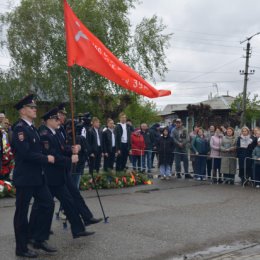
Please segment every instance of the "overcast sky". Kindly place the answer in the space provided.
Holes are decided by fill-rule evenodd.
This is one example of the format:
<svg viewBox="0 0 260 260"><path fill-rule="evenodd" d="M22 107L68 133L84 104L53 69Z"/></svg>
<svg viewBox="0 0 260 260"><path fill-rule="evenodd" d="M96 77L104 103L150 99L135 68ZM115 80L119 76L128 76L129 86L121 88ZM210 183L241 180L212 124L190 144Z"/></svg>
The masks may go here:
<svg viewBox="0 0 260 260"><path fill-rule="evenodd" d="M260 31L260 0L220 0L216 1L212 0L143 0L131 14L130 18L134 25L141 21L142 17L150 17L155 14L162 18L164 23L169 27L165 32L174 33L171 41L171 45L167 52L167 63L169 71L163 83L158 77L156 88L171 89L172 95L168 97L153 99L160 109L169 104L199 102L207 99L209 94L216 95L218 90L219 95L223 95L228 94L234 96L243 91L243 76L238 72L245 69L245 51L246 43L240 44L241 41ZM252 47L252 53L249 63L251 70L255 70L255 74L250 76L250 80L248 83L248 90L252 93L258 93L260 96L260 35L256 35L250 42ZM0 64L5 66L9 63L6 53L0 53L1 60ZM8 8L8 0L0 0L0 11L2 12Z"/></svg>
<svg viewBox="0 0 260 260"><path fill-rule="evenodd" d="M207 99L211 91L214 97L217 93L217 88L220 95L227 94L235 96L243 90L243 76L240 75L239 70L244 70L245 65L244 50L246 43L240 44L241 41L260 31L260 1L254 0L220 0L216 1L212 0L144 0L131 15L131 19L135 24L144 16L150 17L151 15L156 14L163 19L164 23L168 26L168 32L174 33L171 42L171 46L167 51L169 73L166 75L165 82L157 82L158 87L162 87L172 90L172 95L168 97L160 98L154 100L160 108L169 103L181 103L198 102ZM260 35L253 38L250 42L252 47L252 55L249 61L250 69L255 70L255 74L250 76L250 80L248 83L248 91L260 94Z"/></svg>

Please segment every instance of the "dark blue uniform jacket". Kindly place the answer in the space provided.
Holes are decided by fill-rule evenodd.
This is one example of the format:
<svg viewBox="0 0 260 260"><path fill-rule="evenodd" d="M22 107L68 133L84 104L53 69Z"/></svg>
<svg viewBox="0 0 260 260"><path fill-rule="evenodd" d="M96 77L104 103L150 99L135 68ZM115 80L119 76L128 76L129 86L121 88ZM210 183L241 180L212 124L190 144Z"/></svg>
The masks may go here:
<svg viewBox="0 0 260 260"><path fill-rule="evenodd" d="M13 177L14 185L17 186L38 186L43 184L44 180L43 165L48 163L48 159L46 155L43 155L40 141L40 137L35 127L28 125L25 121L21 119L14 128L12 138L12 147L14 151L15 155L15 165Z"/></svg>
<svg viewBox="0 0 260 260"><path fill-rule="evenodd" d="M60 186L64 184L65 184L66 179L66 175L65 175L68 168L70 168L71 163L71 159L65 155L64 147L60 141L57 135L57 133L53 134L51 130L47 127L45 126L42 130L40 134L41 136L41 140L43 148L43 153L46 154L53 155L55 158L55 163L44 166L44 171L47 178L47 182L49 186Z"/></svg>

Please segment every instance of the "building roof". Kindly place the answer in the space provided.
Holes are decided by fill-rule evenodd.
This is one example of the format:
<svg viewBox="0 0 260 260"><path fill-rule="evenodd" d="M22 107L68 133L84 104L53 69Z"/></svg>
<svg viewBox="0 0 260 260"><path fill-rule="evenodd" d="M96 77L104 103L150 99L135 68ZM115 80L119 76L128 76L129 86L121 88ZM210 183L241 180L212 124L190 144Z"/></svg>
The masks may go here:
<svg viewBox="0 0 260 260"><path fill-rule="evenodd" d="M205 101L194 103L193 104L193 105L197 105L201 103L202 103L205 105L210 105L211 109L214 110L227 110L231 109L231 105L235 99L234 97L228 96L218 96L211 99ZM188 103L184 104L170 104L166 105L164 109L160 113L160 115L169 115L179 111L185 111L187 110L187 106L191 103Z"/></svg>

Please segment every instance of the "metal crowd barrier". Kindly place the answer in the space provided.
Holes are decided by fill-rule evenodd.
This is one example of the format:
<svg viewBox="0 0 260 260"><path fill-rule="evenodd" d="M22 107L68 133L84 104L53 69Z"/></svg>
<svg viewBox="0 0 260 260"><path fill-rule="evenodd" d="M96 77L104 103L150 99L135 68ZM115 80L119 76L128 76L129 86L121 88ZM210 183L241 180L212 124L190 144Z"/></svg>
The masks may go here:
<svg viewBox="0 0 260 260"><path fill-rule="evenodd" d="M260 185L260 176L260 172L256 172L257 165L258 165L260 169L260 160L255 159L248 157L247 156L244 160L244 179L243 186L247 185L248 184L254 187L257 185ZM256 179L256 175L259 174L259 179ZM250 175L247 174L247 168L249 172L249 173ZM249 168L248 166L249 163ZM258 182L259 184L257 184Z"/></svg>
<svg viewBox="0 0 260 260"><path fill-rule="evenodd" d="M238 157L225 157L227 156L212 157L209 155L201 155L192 153L191 154L189 150L187 153L176 152L172 152L173 156L175 157L176 154L183 155L187 155L188 159L188 163L189 171L180 173L181 177L185 177L185 173L191 175L194 179L199 178L209 181L212 183L216 183L216 180L222 180L222 182L226 183L230 181L236 183L236 176L239 176L238 171L239 171L238 162ZM214 168L215 158L223 159L223 158L237 161L236 162L236 169L234 173L230 173L231 174L234 175L234 178L223 176L223 174L229 174L229 173L224 173L217 171L215 177L213 170ZM201 157L206 158L206 162L211 161L212 163L210 172L207 172L207 169L205 169L206 173L204 174L199 174L190 169L191 167L191 157L195 158ZM243 187L247 184L251 184L253 187L258 181L260 186L260 172L259 175L259 180L255 180L255 174L253 173L254 169L251 169L252 175L247 177L246 168L249 161L254 161L250 163L254 166L256 160L258 161L260 166L260 161L250 158L245 158L244 163L245 167L244 168L244 182L242 183ZM148 170L147 159L144 160L143 155L140 155L140 170L137 165L136 170L142 171L144 172ZM152 167L154 163L156 169L157 167L159 171L158 163L159 163L157 155L158 155L158 152L153 150L149 150L131 149L134 151L151 152L157 160L151 165ZM177 175L176 170L176 163L174 158L171 167L172 171L172 176ZM128 160L127 164L128 168L133 168L132 160ZM143 159L145 164L143 166ZM156 163L158 164L156 168ZM154 174L154 170L152 169L152 170ZM221 165L220 168L221 170Z"/></svg>
<svg viewBox="0 0 260 260"><path fill-rule="evenodd" d="M223 159L221 158L236 160L236 171L233 173L235 178L238 172L237 157L225 157L227 156L212 157L209 155L200 155L188 152L189 153L173 152L171 153L175 155L177 154L182 155L187 155L188 157L188 166L190 169L190 159L191 157L195 158L202 157L206 158L206 165L208 160L212 162L211 170L210 173L206 172L205 174L198 174L193 171L189 171L186 173L179 173L182 175L189 174L194 177L200 178L204 178L211 181L213 183L220 179L224 182L232 181L235 179L228 177L224 177L222 173L218 171L217 172L216 176L213 175L214 164L215 162L214 158L218 158ZM146 164L144 168L142 163L143 159L143 155L140 155L141 163L141 170L146 170L147 166L147 162L145 161ZM174 168L176 165L175 159L173 159L173 162L171 166L172 168L172 174L174 171L176 175L177 174ZM142 150L144 152L149 151L153 153L157 154L157 151L146 150ZM138 149L133 150L137 150L141 152L142 151ZM131 164L130 168L133 167Z"/></svg>

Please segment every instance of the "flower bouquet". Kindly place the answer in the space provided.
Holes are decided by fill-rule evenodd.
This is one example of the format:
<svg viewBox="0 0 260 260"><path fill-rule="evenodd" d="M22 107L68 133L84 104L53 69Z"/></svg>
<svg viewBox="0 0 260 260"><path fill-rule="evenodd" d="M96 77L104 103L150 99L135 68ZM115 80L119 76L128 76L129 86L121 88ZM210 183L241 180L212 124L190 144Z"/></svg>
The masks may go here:
<svg viewBox="0 0 260 260"><path fill-rule="evenodd" d="M134 170L129 170L131 171L121 172L113 172L113 171L94 174L94 181L90 174L84 174L81 179L80 188L82 190L87 190L94 189L95 187L95 182L98 189L106 189L117 188L130 187L138 185L151 185L152 183L145 174L135 172Z"/></svg>
<svg viewBox="0 0 260 260"><path fill-rule="evenodd" d="M0 180L0 198L7 197L14 197L15 195L15 189L10 182L2 180Z"/></svg>

